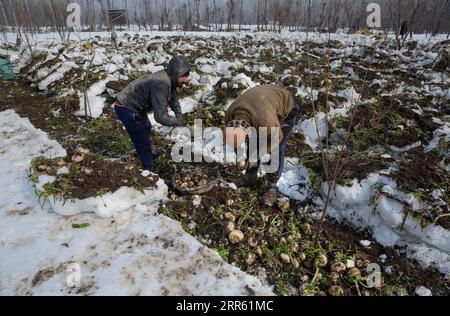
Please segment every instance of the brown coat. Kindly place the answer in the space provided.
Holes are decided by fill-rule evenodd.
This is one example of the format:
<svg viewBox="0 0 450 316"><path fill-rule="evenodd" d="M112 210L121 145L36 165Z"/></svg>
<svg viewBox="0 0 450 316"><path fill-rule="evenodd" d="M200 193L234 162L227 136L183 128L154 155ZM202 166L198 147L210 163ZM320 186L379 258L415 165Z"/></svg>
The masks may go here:
<svg viewBox="0 0 450 316"><path fill-rule="evenodd" d="M294 100L290 92L284 88L276 85L262 85L250 89L241 95L230 107L227 111L225 118L227 125L231 120L239 119L247 121L249 124L257 129L261 127L265 127L269 128L274 127L281 127L281 123L290 113L293 110ZM283 135L279 135L281 140Z"/></svg>

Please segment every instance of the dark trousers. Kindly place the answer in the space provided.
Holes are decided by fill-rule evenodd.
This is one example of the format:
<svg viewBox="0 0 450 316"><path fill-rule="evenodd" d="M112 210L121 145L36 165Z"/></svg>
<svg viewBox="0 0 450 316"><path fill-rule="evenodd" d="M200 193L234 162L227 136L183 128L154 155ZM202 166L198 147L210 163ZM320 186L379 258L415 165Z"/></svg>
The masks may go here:
<svg viewBox="0 0 450 316"><path fill-rule="evenodd" d="M154 166L154 162L152 150L151 138L151 124L147 116L148 115L141 114L123 107L116 106L115 107L115 111L118 117L125 127L132 141L140 159L143 169L151 170Z"/></svg>
<svg viewBox="0 0 450 316"><path fill-rule="evenodd" d="M285 120L281 124L281 129L283 133L283 138L279 145L279 158L280 160L278 169L276 173L271 174L267 174L268 180L273 183L277 183L281 176L283 172L285 159L285 153L286 149L289 139L292 135L296 122L296 120L300 112L300 106L294 103L294 108Z"/></svg>

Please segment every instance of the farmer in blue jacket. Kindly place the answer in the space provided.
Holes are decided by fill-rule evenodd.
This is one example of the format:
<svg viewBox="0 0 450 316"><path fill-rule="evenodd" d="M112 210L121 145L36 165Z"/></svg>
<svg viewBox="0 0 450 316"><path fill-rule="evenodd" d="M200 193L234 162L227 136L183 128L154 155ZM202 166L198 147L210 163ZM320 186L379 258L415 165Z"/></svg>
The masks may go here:
<svg viewBox="0 0 450 316"><path fill-rule="evenodd" d="M141 161L143 169L152 170L154 166L154 162L151 141L151 124L148 118L148 113L153 111L155 120L162 125L172 127L179 127L184 125L180 105L177 99L177 88L187 84L191 66L183 59L179 57L175 57L170 61L167 69L140 78L130 83L123 91L118 94L115 109L117 115L125 127L135 147ZM169 106L173 110L175 117L169 116L168 111Z"/></svg>

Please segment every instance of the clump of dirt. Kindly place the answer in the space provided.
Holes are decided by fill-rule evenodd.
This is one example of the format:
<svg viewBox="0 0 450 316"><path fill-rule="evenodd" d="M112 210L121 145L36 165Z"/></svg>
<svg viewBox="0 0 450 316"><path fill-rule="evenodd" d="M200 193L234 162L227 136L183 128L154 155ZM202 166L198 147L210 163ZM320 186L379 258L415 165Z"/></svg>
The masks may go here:
<svg viewBox="0 0 450 316"><path fill-rule="evenodd" d="M202 124L204 128L211 127L225 128L225 113L219 108L209 107L211 108L199 107L192 112L184 115L185 121L188 126L193 126L195 120L202 120Z"/></svg>
<svg viewBox="0 0 450 316"><path fill-rule="evenodd" d="M251 62L250 62L246 65L249 66L250 66L250 70L247 69L249 68L243 67L232 68L232 72L234 76L235 71L237 73L235 74L242 73L254 80L259 77L257 76L260 74L253 72L252 68L254 64Z"/></svg>
<svg viewBox="0 0 450 316"><path fill-rule="evenodd" d="M374 84L369 87L369 85L366 81L360 80L356 81L353 81L352 84L357 93L361 95L361 100L375 98L379 96L379 92L382 86L378 83Z"/></svg>
<svg viewBox="0 0 450 316"><path fill-rule="evenodd" d="M178 94L179 99L183 99L183 98L195 96L195 95L199 90L203 89L203 87L202 85L198 85L194 86L195 85L190 85L188 86L180 88Z"/></svg>
<svg viewBox="0 0 450 316"><path fill-rule="evenodd" d="M176 167L175 165L168 155L161 155L155 158L155 167L154 172L155 172L163 179L169 184L173 176L176 171Z"/></svg>
<svg viewBox="0 0 450 316"><path fill-rule="evenodd" d="M375 172L386 169L388 165L384 160L377 155L372 154L368 152L343 152L335 154L324 154L324 157L327 167L328 174L331 180L338 169L336 180L336 183L342 185L346 185L354 179L360 181L367 178L368 175ZM317 153L307 153L302 156L303 164L321 177L324 182L326 178L326 171L324 167L322 155Z"/></svg>
<svg viewBox="0 0 450 316"><path fill-rule="evenodd" d="M438 58L434 65L433 70L443 72L450 68L450 54L445 50L443 50L443 51Z"/></svg>
<svg viewBox="0 0 450 316"><path fill-rule="evenodd" d="M72 152L69 149L67 158L46 159L42 157L35 158L31 163L30 174L30 181L36 184L40 176L44 175L48 175L56 177L55 181L44 186L44 191L39 193L40 200L44 199L53 198L64 201L72 199L85 199L91 197L100 196L110 192L112 193L124 186L136 188L141 191L145 189L155 187L158 177L152 176L145 177L141 175L141 171L133 164L128 164L118 161L110 161L101 156L91 154L89 150L81 147ZM66 172L59 172L64 168Z"/></svg>
<svg viewBox="0 0 450 316"><path fill-rule="evenodd" d="M235 44L235 46L228 46L228 47L224 49L222 54L217 56L219 59L230 60L232 61L237 60L243 59L244 57L245 52L243 48L238 46L240 44Z"/></svg>
<svg viewBox="0 0 450 316"><path fill-rule="evenodd" d="M223 78L218 81L214 87L214 93L216 100L214 106L220 106L226 104L227 101L236 99L246 87L242 84L234 82L230 79Z"/></svg>
<svg viewBox="0 0 450 316"><path fill-rule="evenodd" d="M294 133L289 139L286 148L286 156L289 157L301 158L305 154L311 152L311 147L306 144L305 143L305 136L301 133Z"/></svg>
<svg viewBox="0 0 450 316"><path fill-rule="evenodd" d="M399 96L399 101L389 102L387 98L383 99L384 106L391 106L393 111L401 114L404 119L408 119L414 121L415 125L421 129L425 133L427 137L432 137L434 131L441 126L433 121L433 117L439 117L442 115L438 113L433 113L433 114L425 112L420 114L412 110L408 105L413 105L417 103L421 107L425 108L436 102L433 98L429 99L415 99L411 98L406 95Z"/></svg>
<svg viewBox="0 0 450 316"><path fill-rule="evenodd" d="M156 183L159 178L154 176L146 177L142 177L140 170L133 165L129 165L119 162L110 162L106 160L100 159L89 162L85 168L91 168L94 172L94 176L84 176L77 178L77 182L74 185L74 189L72 193L72 197L82 199L108 192L114 192L123 186L132 187L141 191L145 189L156 187Z"/></svg>
<svg viewBox="0 0 450 316"><path fill-rule="evenodd" d="M62 91L69 89L73 87L81 87L85 85L84 81L85 71L80 67L78 68L73 68L64 74L63 78L60 80L54 81L49 84L47 88L54 93ZM96 82L98 77L93 74L89 74L87 79L88 85Z"/></svg>
<svg viewBox="0 0 450 316"><path fill-rule="evenodd" d="M384 97L381 101L374 104L363 104L353 109L347 118L343 119L340 125L346 130L350 130L352 137L350 140L359 150L366 150L379 144L383 146L387 146L391 145L399 147L403 147L420 141L424 142L432 133L434 127L434 123L430 122L416 114L397 100ZM408 120L415 123L408 126Z"/></svg>
<svg viewBox="0 0 450 316"><path fill-rule="evenodd" d="M299 73L298 72L294 71L300 69L300 67L305 67L290 61L287 57L283 56L279 56L281 57L275 59L270 62L266 62L268 65L273 67L273 73L279 75L283 74L286 70L290 69L293 75L295 75Z"/></svg>
<svg viewBox="0 0 450 316"><path fill-rule="evenodd" d="M371 82L376 79L380 79L380 74L373 70L369 69L365 69L357 65L353 64L351 64L347 65L353 68L353 72L362 80Z"/></svg>
<svg viewBox="0 0 450 316"><path fill-rule="evenodd" d="M28 118L34 126L47 132L53 138L62 144L66 144L73 136L78 134L79 122L74 114L79 108L79 103L78 99L70 97L64 98L53 98L48 96L44 93L30 87L21 80L11 82L6 82L0 81L0 110L5 110L11 108L15 110L20 116Z"/></svg>
<svg viewBox="0 0 450 316"><path fill-rule="evenodd" d="M386 143L395 146L399 148L415 143L421 138L421 131L414 127L410 126L402 129L398 129L390 132L386 135Z"/></svg>
<svg viewBox="0 0 450 316"><path fill-rule="evenodd" d="M33 69L29 72L28 71L27 77L32 78L32 80L33 80L37 79L38 71L40 69L49 69L49 70L53 68L53 70L50 71L44 76L39 77L39 80L43 80L55 72L57 68L54 68L57 64L59 66L61 65L61 61L59 58L59 54L58 56L42 63L39 66L39 69Z"/></svg>
<svg viewBox="0 0 450 316"><path fill-rule="evenodd" d="M98 118L88 121L85 128L86 138L86 144L92 152L98 154L111 158L119 158L131 156L134 150L133 145L127 132L123 128L123 126L114 113L108 113Z"/></svg>
<svg viewBox="0 0 450 316"><path fill-rule="evenodd" d="M294 99L294 102L300 106L300 112L299 116L302 118L311 118L315 112L314 109L313 105L310 101L310 100L297 94L297 88L295 87L287 87ZM316 110L317 112L317 108L316 106Z"/></svg>
<svg viewBox="0 0 450 316"><path fill-rule="evenodd" d="M300 79L296 76L285 76L281 81L280 79L280 84L286 87L294 87L298 86L299 80Z"/></svg>
<svg viewBox="0 0 450 316"><path fill-rule="evenodd" d="M366 104L361 105L352 109L348 117L341 122L343 126L338 126L346 129L347 130L351 127L350 131L354 133L355 137L354 137L362 148L360 149L365 149L376 144L379 138L379 134L383 132L383 130L396 128L402 119L397 113L387 109L380 105ZM358 139L359 134L363 134L360 136L366 136L366 139ZM371 133L368 135L364 135L369 132ZM352 126L349 125L353 122Z"/></svg>
<svg viewBox="0 0 450 316"><path fill-rule="evenodd" d="M417 194L424 200L433 203L432 193L433 190L441 190L443 194L443 199L447 205L443 210L434 212L430 216L429 220L433 221L444 212L449 210L450 200L449 196L450 192L450 181L447 172L436 157L429 153L425 153L420 149L416 148L409 151L408 152L398 166L398 170L393 173L393 176L397 183L400 189ZM441 222L443 226L450 227L448 217L443 217Z"/></svg>
<svg viewBox="0 0 450 316"><path fill-rule="evenodd" d="M426 153L419 148L412 149L405 154L393 175L398 185L399 189L412 194L419 198L423 203L420 210L412 212L412 216L420 223L423 229L431 223L439 225L450 230L450 217L447 215L450 211L450 200L449 196L450 184L445 166L448 162L446 154L445 144L442 149L440 144L434 151Z"/></svg>
<svg viewBox="0 0 450 316"><path fill-rule="evenodd" d="M32 281L32 285L33 287L37 286L42 283L48 280L53 277L55 273L55 269L51 268L47 268L49 269L40 270L34 277Z"/></svg>
<svg viewBox="0 0 450 316"><path fill-rule="evenodd" d="M274 60L273 52L274 51L269 49L265 49L261 51L259 57L260 61L270 63Z"/></svg>
<svg viewBox="0 0 450 316"><path fill-rule="evenodd" d="M40 53L36 56L30 60L30 61L26 66L21 69L20 73L21 75L25 75L32 71L35 66L45 61L48 55L48 53L47 52L44 52Z"/></svg>
<svg viewBox="0 0 450 316"><path fill-rule="evenodd" d="M197 58L201 58L207 56L216 55L217 53L211 48L202 46L197 49L193 49L188 52L189 60L194 67L196 69L197 69L197 65L194 65L194 62ZM187 53L185 52L180 52L183 53Z"/></svg>
<svg viewBox="0 0 450 316"><path fill-rule="evenodd" d="M318 100L316 101L317 107L317 111L329 111L329 106L328 102L332 102L333 103L337 106L342 105L345 101L346 103L347 99L343 97L333 95L330 93L319 92L318 95Z"/></svg>
<svg viewBox="0 0 450 316"><path fill-rule="evenodd" d="M376 62L368 62L362 61L362 65L368 68L379 70L389 70L398 68L399 66L398 62L389 55L387 54L383 54L379 52L377 52L374 57L376 58Z"/></svg>
<svg viewBox="0 0 450 316"><path fill-rule="evenodd" d="M106 88L111 90L117 93L120 92L126 88L131 81L132 80L120 80L118 81L110 81L107 83L106 84Z"/></svg>

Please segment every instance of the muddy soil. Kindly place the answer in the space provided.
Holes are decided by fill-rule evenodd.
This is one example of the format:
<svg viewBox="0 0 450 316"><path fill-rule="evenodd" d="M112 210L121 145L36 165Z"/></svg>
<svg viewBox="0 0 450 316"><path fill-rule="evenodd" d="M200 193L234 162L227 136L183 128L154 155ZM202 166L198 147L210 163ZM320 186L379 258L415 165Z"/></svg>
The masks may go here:
<svg viewBox="0 0 450 316"><path fill-rule="evenodd" d="M322 236L316 245L314 236L319 223L309 219L293 201L281 199L273 206L266 205L261 194L255 194L254 184L247 187L241 187L236 191L220 188L215 189L206 195L202 195L200 204L195 207L191 204L194 197L180 196L160 207L160 212L181 222L184 228L208 246L217 250L224 260L235 264L249 273L258 274L259 269L264 269L269 282L276 284L276 292L280 295L327 295L331 285L338 285L343 291L342 295L396 295L413 294L415 287L419 284L427 286L440 295L449 295L449 286L438 272L430 270L424 271L415 263L403 257L398 250L385 248L373 242L368 249L360 245L360 240L369 239L370 234L363 232L356 232L344 225L331 222L325 222ZM349 268L337 274L332 273L337 262L342 262L348 259L354 260L358 270L363 276L367 274L365 270L369 264L376 263L382 266L390 266L390 274L383 273L382 286L377 289L366 289L360 279L349 276ZM234 243L230 241L230 233L232 229L241 231L243 238ZM317 267L317 258L326 256L327 264ZM386 254L386 262L382 263L379 258L380 254Z"/></svg>

